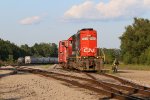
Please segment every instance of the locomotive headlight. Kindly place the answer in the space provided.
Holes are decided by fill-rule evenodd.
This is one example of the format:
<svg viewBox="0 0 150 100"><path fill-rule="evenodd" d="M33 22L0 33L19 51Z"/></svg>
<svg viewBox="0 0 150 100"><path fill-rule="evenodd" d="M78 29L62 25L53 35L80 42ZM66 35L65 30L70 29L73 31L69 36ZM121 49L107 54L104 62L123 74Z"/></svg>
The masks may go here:
<svg viewBox="0 0 150 100"><path fill-rule="evenodd" d="M85 56L84 59L86 58Z"/></svg>
<svg viewBox="0 0 150 100"><path fill-rule="evenodd" d="M99 58L98 56L97 59Z"/></svg>

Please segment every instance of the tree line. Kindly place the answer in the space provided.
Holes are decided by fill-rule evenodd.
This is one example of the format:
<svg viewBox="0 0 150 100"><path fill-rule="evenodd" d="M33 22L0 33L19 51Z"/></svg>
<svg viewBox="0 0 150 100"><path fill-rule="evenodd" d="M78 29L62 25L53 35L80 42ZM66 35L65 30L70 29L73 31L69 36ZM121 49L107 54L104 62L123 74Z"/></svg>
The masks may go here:
<svg viewBox="0 0 150 100"><path fill-rule="evenodd" d="M57 54L58 50L57 45L54 43L36 43L31 47L30 48L27 44L19 46L18 46L13 43L9 42L11 41L6 41L2 39L0 39L0 60L3 61L16 60L20 57L30 56L41 57L56 57L58 56L58 52Z"/></svg>

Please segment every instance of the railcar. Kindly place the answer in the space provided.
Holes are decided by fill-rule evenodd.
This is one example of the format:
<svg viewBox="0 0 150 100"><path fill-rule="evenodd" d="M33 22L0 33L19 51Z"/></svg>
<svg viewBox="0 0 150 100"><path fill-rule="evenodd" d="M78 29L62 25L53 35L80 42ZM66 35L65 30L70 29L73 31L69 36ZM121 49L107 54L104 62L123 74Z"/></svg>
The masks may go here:
<svg viewBox="0 0 150 100"><path fill-rule="evenodd" d="M67 68L74 68L79 70L88 71L93 70L97 71L102 69L101 66L102 62L102 58L103 57L99 56L97 46L97 34L96 30L95 30L91 28L86 28L88 29L83 29L79 30L76 34L72 35L68 40L60 41L59 44L59 53L58 51L59 59L59 63L60 63L62 67Z"/></svg>
<svg viewBox="0 0 150 100"><path fill-rule="evenodd" d="M56 57L35 57L29 56L25 56L24 61L25 59L24 63L25 61L25 64L49 64L49 63L53 64L57 64L58 62L58 58Z"/></svg>
<svg viewBox="0 0 150 100"><path fill-rule="evenodd" d="M60 41L59 44L59 49L58 60L60 64L62 64L63 67L63 64L67 63L67 50L66 52L67 48L64 46L66 45L68 41L66 40L62 40L64 41Z"/></svg>
<svg viewBox="0 0 150 100"><path fill-rule="evenodd" d="M19 57L17 61L18 65L24 64L25 62L25 58L21 57Z"/></svg>

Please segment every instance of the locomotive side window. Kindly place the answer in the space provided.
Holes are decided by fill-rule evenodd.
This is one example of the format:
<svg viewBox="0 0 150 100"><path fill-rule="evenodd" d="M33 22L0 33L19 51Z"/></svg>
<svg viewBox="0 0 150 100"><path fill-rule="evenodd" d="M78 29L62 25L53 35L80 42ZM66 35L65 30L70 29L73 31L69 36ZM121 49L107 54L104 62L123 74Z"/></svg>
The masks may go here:
<svg viewBox="0 0 150 100"><path fill-rule="evenodd" d="M62 41L62 45L65 45L64 41L63 43Z"/></svg>

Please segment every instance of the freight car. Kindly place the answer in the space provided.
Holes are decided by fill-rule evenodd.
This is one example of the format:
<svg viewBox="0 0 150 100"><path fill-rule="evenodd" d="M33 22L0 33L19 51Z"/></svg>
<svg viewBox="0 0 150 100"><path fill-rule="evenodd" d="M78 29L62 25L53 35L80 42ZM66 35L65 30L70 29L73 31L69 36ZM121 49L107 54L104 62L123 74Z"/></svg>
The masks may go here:
<svg viewBox="0 0 150 100"><path fill-rule="evenodd" d="M56 57L38 57L26 56L25 59L25 64L48 64L49 63L54 64L58 63L58 58Z"/></svg>
<svg viewBox="0 0 150 100"><path fill-rule="evenodd" d="M25 63L25 59L23 57L19 57L17 61L18 64L21 65Z"/></svg>
<svg viewBox="0 0 150 100"><path fill-rule="evenodd" d="M59 42L58 59L60 65L65 68L74 68L79 70L88 71L92 70L97 71L102 69L101 65L103 60L103 57L98 55L100 54L99 53L97 47L97 34L96 30L95 30L91 28L86 28L88 29L82 29L77 32L77 33L72 36L67 40L64 40Z"/></svg>
<svg viewBox="0 0 150 100"><path fill-rule="evenodd" d="M25 58L21 57L17 59L19 60L17 61L19 65L26 64L57 64L58 62L58 58L56 57L35 57L29 56L25 56Z"/></svg>

